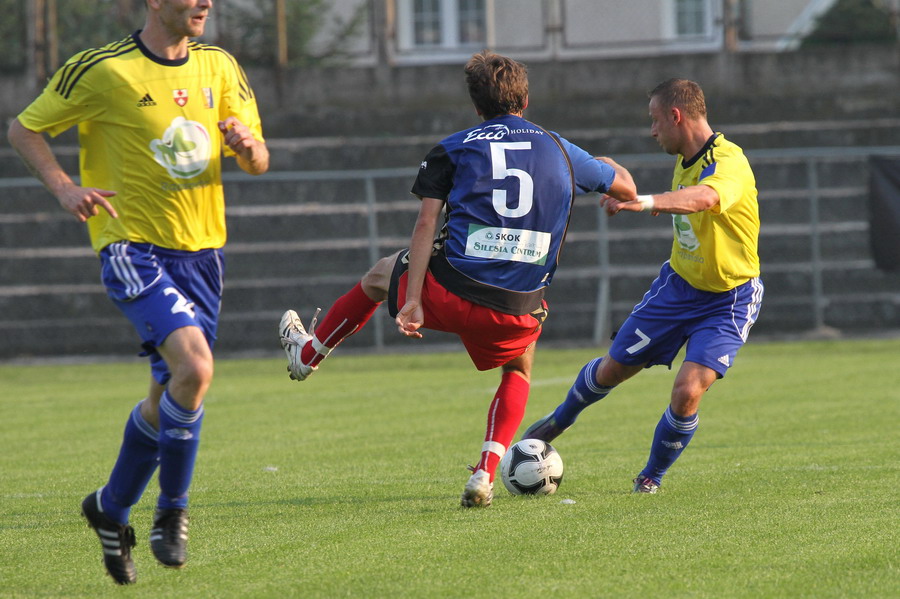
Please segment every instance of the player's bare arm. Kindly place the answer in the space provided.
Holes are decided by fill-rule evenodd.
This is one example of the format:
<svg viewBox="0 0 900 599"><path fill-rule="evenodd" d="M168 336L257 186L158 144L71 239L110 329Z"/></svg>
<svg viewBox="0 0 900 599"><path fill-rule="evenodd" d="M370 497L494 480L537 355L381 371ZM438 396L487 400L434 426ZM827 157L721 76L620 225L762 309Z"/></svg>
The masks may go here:
<svg viewBox="0 0 900 599"><path fill-rule="evenodd" d="M605 163L612 167L615 171L615 179L606 194L621 202L627 202L636 200L637 194L636 186L632 176L628 170L617 163L612 159L608 157L597 157L596 159Z"/></svg>
<svg viewBox="0 0 900 599"><path fill-rule="evenodd" d="M407 292L405 300L395 320L400 333L410 337L421 338L422 334L418 331L424 323L424 314L421 307L421 291L431 256L435 233L444 204L443 200L431 198L422 198L422 202L410 243Z"/></svg>
<svg viewBox="0 0 900 599"><path fill-rule="evenodd" d="M60 166L52 150L42 134L31 130L22 125L18 119L13 119L8 130L8 142L15 149L31 172L59 202L62 207L82 222L99 213L99 207L103 208L114 218L118 217L117 212L106 198L116 195L114 191L95 188L80 187L73 182L71 178Z"/></svg>
<svg viewBox="0 0 900 599"><path fill-rule="evenodd" d="M643 196L639 196L636 200L628 202L622 202L608 196L602 198L602 203L608 215L612 216L621 211L639 212L650 211L654 216L661 213L678 214L688 214L701 212L709 209L719 203L719 195L713 188L706 185L694 185L675 191Z"/></svg>
<svg viewBox="0 0 900 599"><path fill-rule="evenodd" d="M269 164L269 152L265 143L255 138L249 128L235 117L228 117L227 119L218 123L219 128L223 135L225 144L235 152L237 161L240 168L249 174L258 175L268 172Z"/></svg>

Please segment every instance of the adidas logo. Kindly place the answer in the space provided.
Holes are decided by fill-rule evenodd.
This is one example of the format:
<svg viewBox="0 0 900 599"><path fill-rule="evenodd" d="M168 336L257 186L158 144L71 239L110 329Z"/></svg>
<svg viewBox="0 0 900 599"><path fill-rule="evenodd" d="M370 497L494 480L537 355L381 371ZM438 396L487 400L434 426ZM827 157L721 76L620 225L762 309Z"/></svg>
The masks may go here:
<svg viewBox="0 0 900 599"><path fill-rule="evenodd" d="M727 367L730 367L730 360L728 355L724 355L720 357L716 360Z"/></svg>
<svg viewBox="0 0 900 599"><path fill-rule="evenodd" d="M154 106L157 104L152 98L148 92L138 101L137 106L140 107L145 107Z"/></svg>

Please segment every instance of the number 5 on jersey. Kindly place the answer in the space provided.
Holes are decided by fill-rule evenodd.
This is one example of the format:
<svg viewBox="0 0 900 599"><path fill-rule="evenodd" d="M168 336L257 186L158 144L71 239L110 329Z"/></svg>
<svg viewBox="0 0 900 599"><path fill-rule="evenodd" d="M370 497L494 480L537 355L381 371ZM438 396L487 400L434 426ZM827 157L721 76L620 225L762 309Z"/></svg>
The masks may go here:
<svg viewBox="0 0 900 599"><path fill-rule="evenodd" d="M518 218L526 215L531 211L533 204L533 180L527 172L520 169L508 168L506 151L531 150L531 142L491 142L492 177L496 180L504 180L508 177L516 177L519 181L519 196L516 209L511 207L507 197L507 191L502 189L494 189L492 197L493 207L499 215L510 218Z"/></svg>

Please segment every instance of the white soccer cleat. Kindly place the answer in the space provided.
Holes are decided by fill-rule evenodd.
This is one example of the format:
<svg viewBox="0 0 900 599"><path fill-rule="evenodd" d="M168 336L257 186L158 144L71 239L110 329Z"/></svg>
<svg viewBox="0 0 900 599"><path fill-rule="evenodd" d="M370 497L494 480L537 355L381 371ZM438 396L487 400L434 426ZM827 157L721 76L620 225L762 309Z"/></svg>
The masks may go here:
<svg viewBox="0 0 900 599"><path fill-rule="evenodd" d="M461 497L461 505L464 507L486 507L490 506L493 498L493 484L490 480L488 472L481 470L477 470L471 476L466 484Z"/></svg>
<svg viewBox="0 0 900 599"><path fill-rule="evenodd" d="M305 364L301 361L301 353L303 348L313 337L312 332L307 332L295 311L289 310L283 314L279 326L280 341L289 361L288 369L291 380L302 381L316 371L317 367ZM318 309L312 321L312 328L314 328L318 313Z"/></svg>
<svg viewBox="0 0 900 599"><path fill-rule="evenodd" d="M659 491L660 485L652 479L641 474L639 474L633 481L634 486L632 493L655 494Z"/></svg>

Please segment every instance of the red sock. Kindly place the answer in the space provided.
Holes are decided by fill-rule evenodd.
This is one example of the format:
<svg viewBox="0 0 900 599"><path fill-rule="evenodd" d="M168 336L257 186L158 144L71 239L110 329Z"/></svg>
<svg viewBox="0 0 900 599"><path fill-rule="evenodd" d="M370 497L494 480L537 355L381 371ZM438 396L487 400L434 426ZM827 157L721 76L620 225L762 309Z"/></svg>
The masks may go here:
<svg viewBox="0 0 900 599"><path fill-rule="evenodd" d="M302 348L301 359L305 364L316 366L333 349L343 340L364 326L374 313L380 303L370 299L364 292L360 282L348 292L336 300L323 319L316 327L314 333L314 339Z"/></svg>
<svg viewBox="0 0 900 599"><path fill-rule="evenodd" d="M493 482L498 464L503 454L509 446L524 416L530 385L525 379L513 372L507 372L502 375L501 383L488 412L487 427L485 439L480 461L476 469L483 469L489 473L491 482Z"/></svg>

